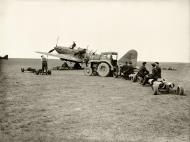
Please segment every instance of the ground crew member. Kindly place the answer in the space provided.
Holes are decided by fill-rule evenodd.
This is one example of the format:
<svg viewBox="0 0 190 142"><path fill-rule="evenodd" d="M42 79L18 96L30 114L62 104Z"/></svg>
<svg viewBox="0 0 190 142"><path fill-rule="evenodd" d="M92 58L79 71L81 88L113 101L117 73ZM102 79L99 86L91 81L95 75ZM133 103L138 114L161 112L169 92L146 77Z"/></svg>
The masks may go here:
<svg viewBox="0 0 190 142"><path fill-rule="evenodd" d="M71 49L75 49L73 48L76 47L76 44L73 40L73 45L72 43Z"/></svg>
<svg viewBox="0 0 190 142"><path fill-rule="evenodd" d="M88 65L89 59L86 57L84 58L84 62L87 68Z"/></svg>
<svg viewBox="0 0 190 142"><path fill-rule="evenodd" d="M161 69L159 65L159 62L155 62L157 70L158 70L158 78L161 78Z"/></svg>
<svg viewBox="0 0 190 142"><path fill-rule="evenodd" d="M150 79L156 80L160 77L158 77L159 75L158 71L159 72L157 68L156 69L156 64L154 63L150 64L152 65L152 74L149 74L145 76L143 81L142 85L145 85L148 81Z"/></svg>
<svg viewBox="0 0 190 142"><path fill-rule="evenodd" d="M123 73L128 67L128 62L126 62L124 66L123 64L120 68L120 72Z"/></svg>
<svg viewBox="0 0 190 142"><path fill-rule="evenodd" d="M137 74L137 76L142 77L144 80L145 75L149 74L149 72L146 68L146 62L143 62L142 65L139 70Z"/></svg>
<svg viewBox="0 0 190 142"><path fill-rule="evenodd" d="M134 69L131 61L130 60L127 64L127 65L124 66L123 69L124 78L127 79L129 79L129 75L134 73Z"/></svg>
<svg viewBox="0 0 190 142"><path fill-rule="evenodd" d="M48 73L48 69L47 60L44 55L41 56L42 66L42 74L43 74L45 70L46 75Z"/></svg>

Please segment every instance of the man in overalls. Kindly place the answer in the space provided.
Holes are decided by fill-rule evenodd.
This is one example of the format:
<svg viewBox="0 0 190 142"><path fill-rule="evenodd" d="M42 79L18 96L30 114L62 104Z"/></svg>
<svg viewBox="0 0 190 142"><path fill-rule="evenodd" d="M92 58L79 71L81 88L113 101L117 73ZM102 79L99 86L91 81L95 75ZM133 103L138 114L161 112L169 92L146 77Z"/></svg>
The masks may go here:
<svg viewBox="0 0 190 142"><path fill-rule="evenodd" d="M42 74L45 73L47 74L48 73L48 69L47 60L44 55L41 56L42 66Z"/></svg>

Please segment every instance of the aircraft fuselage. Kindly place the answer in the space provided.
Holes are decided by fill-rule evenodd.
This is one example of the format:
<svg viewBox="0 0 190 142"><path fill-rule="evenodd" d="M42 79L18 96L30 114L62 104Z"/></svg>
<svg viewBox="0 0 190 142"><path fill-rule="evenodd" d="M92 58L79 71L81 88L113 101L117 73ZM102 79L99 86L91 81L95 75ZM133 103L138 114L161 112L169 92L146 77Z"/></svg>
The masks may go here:
<svg viewBox="0 0 190 142"><path fill-rule="evenodd" d="M80 48L76 49L72 49L69 47L60 46L57 46L53 48L55 49L57 53L62 54L75 54L79 52L81 52L85 49Z"/></svg>

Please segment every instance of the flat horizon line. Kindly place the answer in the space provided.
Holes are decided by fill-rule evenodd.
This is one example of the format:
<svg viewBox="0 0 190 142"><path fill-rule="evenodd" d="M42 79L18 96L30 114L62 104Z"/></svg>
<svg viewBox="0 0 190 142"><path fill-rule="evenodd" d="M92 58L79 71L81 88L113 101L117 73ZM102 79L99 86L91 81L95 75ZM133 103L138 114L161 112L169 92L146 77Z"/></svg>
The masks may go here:
<svg viewBox="0 0 190 142"><path fill-rule="evenodd" d="M172 61L161 61L159 62L161 63L190 63L190 62L186 62ZM27 58L21 57L17 58L13 57L15 58L10 57L12 58L9 57L9 59L28 59L26 60L31 59L41 59L39 58ZM61 59L56 59L50 58L47 60L59 60ZM145 62L158 62L160 61L147 61ZM146 60L138 60L140 61L136 61L139 62L143 62Z"/></svg>

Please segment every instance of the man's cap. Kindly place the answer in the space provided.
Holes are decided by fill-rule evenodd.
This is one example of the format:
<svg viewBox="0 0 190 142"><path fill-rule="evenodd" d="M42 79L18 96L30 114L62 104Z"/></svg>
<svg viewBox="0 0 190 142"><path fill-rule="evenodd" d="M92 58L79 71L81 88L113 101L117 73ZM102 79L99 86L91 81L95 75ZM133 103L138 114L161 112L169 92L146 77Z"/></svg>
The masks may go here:
<svg viewBox="0 0 190 142"><path fill-rule="evenodd" d="M142 64L144 65L148 62L144 62Z"/></svg>
<svg viewBox="0 0 190 142"><path fill-rule="evenodd" d="M155 62L155 64L159 64L159 62Z"/></svg>
<svg viewBox="0 0 190 142"><path fill-rule="evenodd" d="M157 65L155 63L151 63L151 64L153 67Z"/></svg>

